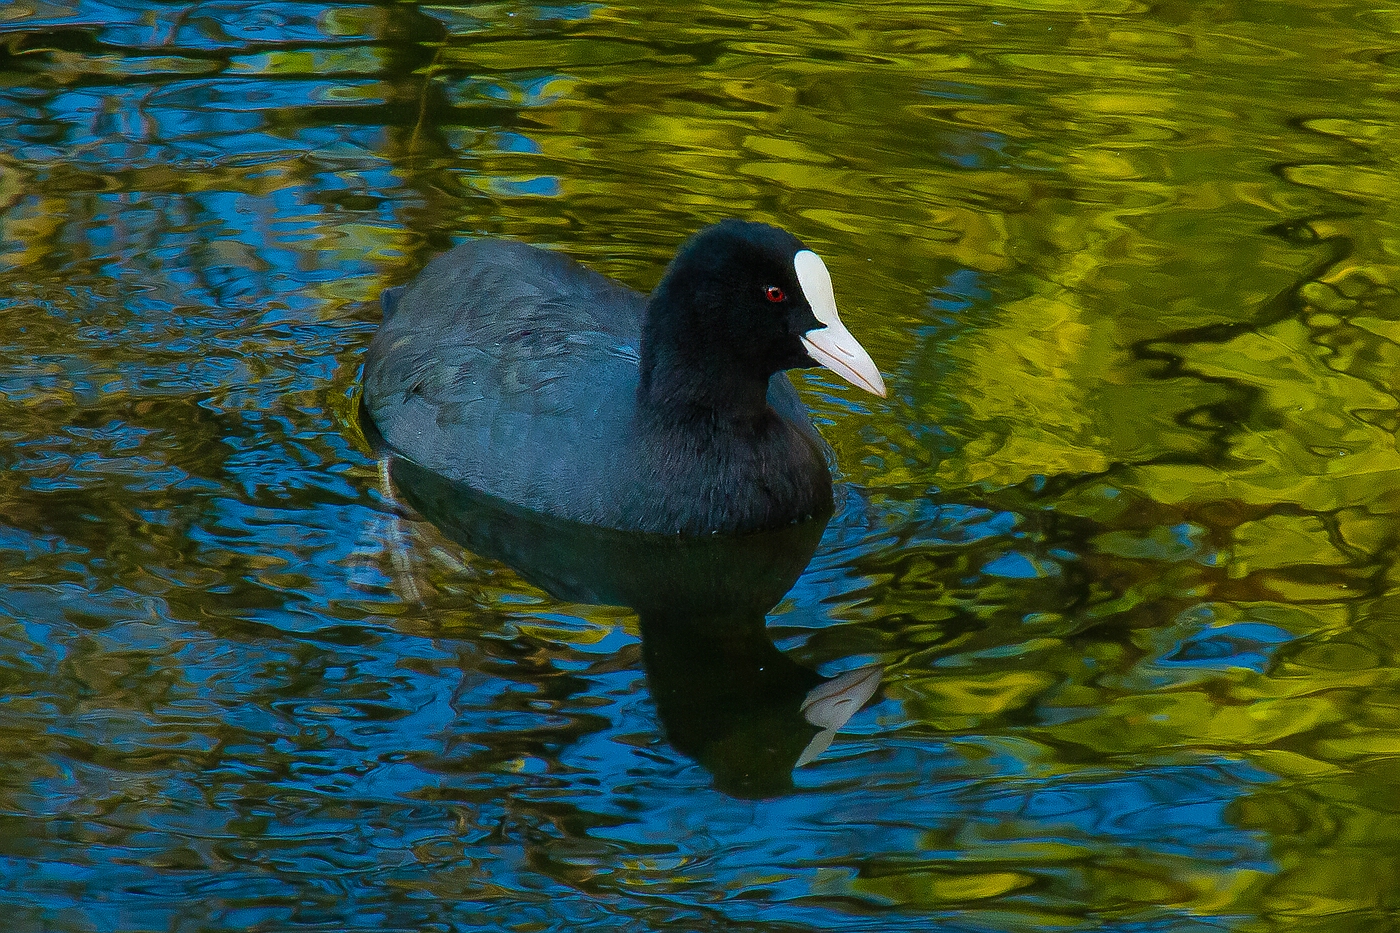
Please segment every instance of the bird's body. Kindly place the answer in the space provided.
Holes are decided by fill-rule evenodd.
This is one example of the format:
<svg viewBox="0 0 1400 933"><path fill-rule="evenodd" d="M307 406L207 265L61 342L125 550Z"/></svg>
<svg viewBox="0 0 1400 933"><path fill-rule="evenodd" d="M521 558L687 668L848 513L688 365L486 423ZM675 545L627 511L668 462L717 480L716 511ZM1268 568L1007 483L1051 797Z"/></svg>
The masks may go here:
<svg viewBox="0 0 1400 933"><path fill-rule="evenodd" d="M555 253L511 241L481 240L465 243L432 261L410 285L385 294L385 319L365 358L364 407L389 448L421 466L516 506L590 525L667 534L735 533L774 527L830 511L832 487L824 447L783 369L813 363L789 331L816 320L773 328L766 318L753 327L723 294L732 289L786 288L801 293L791 261L801 243L774 228L730 222L710 230L738 229L740 250L777 233L787 270L758 269L752 286L733 270L732 248L719 260L703 255L694 276L677 275L679 259L650 299ZM781 324L784 319L769 299L758 310Z"/></svg>

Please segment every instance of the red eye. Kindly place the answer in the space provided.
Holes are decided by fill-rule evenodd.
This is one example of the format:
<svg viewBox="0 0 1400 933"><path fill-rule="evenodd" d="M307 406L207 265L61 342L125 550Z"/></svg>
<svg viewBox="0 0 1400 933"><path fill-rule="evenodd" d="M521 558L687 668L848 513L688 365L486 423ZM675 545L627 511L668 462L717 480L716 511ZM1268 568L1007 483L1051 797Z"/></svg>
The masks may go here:
<svg viewBox="0 0 1400 933"><path fill-rule="evenodd" d="M785 292L780 287L774 286L768 286L765 290L765 295L768 301L775 303L783 302L786 298Z"/></svg>

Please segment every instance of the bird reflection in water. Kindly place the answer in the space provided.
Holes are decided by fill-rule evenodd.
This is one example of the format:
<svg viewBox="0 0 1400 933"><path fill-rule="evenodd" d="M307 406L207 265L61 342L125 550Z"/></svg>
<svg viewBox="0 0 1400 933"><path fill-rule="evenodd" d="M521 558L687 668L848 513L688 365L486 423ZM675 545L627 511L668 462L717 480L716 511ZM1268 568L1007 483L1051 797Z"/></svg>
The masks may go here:
<svg viewBox="0 0 1400 933"><path fill-rule="evenodd" d="M813 556L829 516L823 515L770 532L740 536L668 537L613 531L553 519L498 501L399 458L392 458L389 475L402 498L452 539L474 553L507 564L528 581L561 601L630 607L638 614L647 679L666 734L675 749L697 761L713 775L717 788L735 797L773 797L793 788L792 770L810 762L828 747L838 730L875 694L881 670L871 665L829 679L791 660L774 646L766 632L766 614L792 587Z"/></svg>

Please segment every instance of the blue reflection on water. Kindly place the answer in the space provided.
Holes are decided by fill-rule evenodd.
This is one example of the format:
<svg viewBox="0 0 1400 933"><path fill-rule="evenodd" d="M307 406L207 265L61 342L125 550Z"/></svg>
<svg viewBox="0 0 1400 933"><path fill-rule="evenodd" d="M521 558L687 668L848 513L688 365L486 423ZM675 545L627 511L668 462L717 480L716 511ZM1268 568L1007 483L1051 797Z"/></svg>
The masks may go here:
<svg viewBox="0 0 1400 933"><path fill-rule="evenodd" d="M1030 579L1059 574L1059 569L1054 563L1038 560L1023 553L1011 552L999 556L982 566L980 572L990 576L1017 579Z"/></svg>
<svg viewBox="0 0 1400 933"><path fill-rule="evenodd" d="M1262 674L1268 666L1276 649L1294 640L1293 634L1275 626L1257 622L1242 622L1196 632L1181 641L1171 653L1162 658L1160 664L1209 667L1217 669L1225 665L1249 669Z"/></svg>

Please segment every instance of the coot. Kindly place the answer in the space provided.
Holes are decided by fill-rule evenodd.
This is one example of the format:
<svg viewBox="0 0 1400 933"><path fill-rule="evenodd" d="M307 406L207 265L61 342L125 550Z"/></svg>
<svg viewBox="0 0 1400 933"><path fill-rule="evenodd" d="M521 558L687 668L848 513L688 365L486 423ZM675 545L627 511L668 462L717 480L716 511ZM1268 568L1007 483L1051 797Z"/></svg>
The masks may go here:
<svg viewBox="0 0 1400 933"><path fill-rule="evenodd" d="M384 319L365 356L363 407L389 449L419 465L516 506L577 522L623 530L671 534L740 533L773 528L831 511L832 497L826 450L784 370L820 364L881 397L886 390L876 365L839 320L827 268L796 236L766 224L728 220L701 231L684 244L649 298L559 255L510 240L469 241L432 260L410 285L384 293Z"/></svg>

